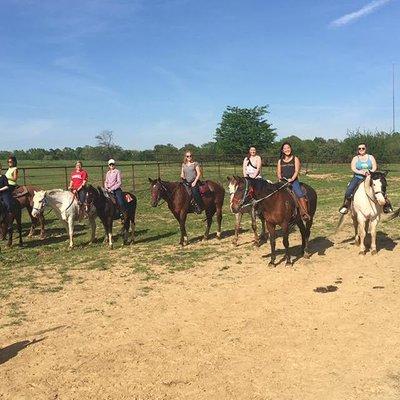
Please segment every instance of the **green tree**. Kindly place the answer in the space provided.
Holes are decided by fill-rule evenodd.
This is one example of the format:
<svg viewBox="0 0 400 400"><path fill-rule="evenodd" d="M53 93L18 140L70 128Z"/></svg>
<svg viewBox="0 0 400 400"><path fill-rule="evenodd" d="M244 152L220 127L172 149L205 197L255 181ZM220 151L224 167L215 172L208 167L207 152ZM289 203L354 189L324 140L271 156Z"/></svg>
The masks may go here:
<svg viewBox="0 0 400 400"><path fill-rule="evenodd" d="M276 134L270 123L266 119L268 112L267 106L257 106L253 108L246 108L232 107L228 106L222 116L221 122L216 130L215 137L217 147L223 154L242 154L246 153L249 147L253 145L261 152L265 151L274 141Z"/></svg>

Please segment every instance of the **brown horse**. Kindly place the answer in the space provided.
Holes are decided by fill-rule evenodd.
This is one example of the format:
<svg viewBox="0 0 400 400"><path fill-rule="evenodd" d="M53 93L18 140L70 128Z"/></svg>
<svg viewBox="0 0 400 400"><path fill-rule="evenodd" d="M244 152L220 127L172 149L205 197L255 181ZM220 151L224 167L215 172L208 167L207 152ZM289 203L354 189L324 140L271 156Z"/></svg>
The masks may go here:
<svg viewBox="0 0 400 400"><path fill-rule="evenodd" d="M35 229L39 222L40 225L40 238L43 239L45 238L45 230L44 226L45 224L45 220L43 214L41 214L36 218L32 216L33 200L34 195L34 191L39 191L40 189L34 186L20 186L13 191L13 197L17 200L19 204L21 209L26 208L28 212L29 216L31 220L31 225L28 237L33 237Z"/></svg>
<svg viewBox="0 0 400 400"><path fill-rule="evenodd" d="M156 207L162 198L167 203L170 210L179 223L181 232L180 244L183 246L188 243L188 239L185 226L186 222L187 214L194 211L191 202L191 196L185 187L183 182L171 182L163 181L159 179L155 180L148 178L151 185L151 206ZM203 239L204 240L208 239L213 216L216 214L217 222L217 238L220 239L221 235L222 210L225 192L223 187L219 184L213 181L208 180L203 182L200 192L204 192L202 197L206 218L206 228Z"/></svg>
<svg viewBox="0 0 400 400"><path fill-rule="evenodd" d="M16 222L19 235L19 246L22 246L23 243L22 238L21 209L18 203L14 201L11 212L8 212L3 203L0 200L0 225L5 228L4 236L3 240L8 236L8 241L7 243L8 247L12 247L13 235L13 225L14 219Z"/></svg>
<svg viewBox="0 0 400 400"><path fill-rule="evenodd" d="M304 224L301 218L298 205L293 194L287 189L288 183L282 184L283 183L272 184L266 181L248 178L235 177L235 180L231 182L230 190L233 194L231 202L231 208L234 213L238 213L243 208L250 204L254 207L256 212L263 215L270 236L271 252L271 258L270 265L275 266L276 254L275 248L276 242L276 226L278 225L282 228L283 234L283 243L285 247L285 257L287 266L293 265L289 253L289 231L291 226L295 224L299 227L302 239L301 252L305 258L309 258L308 244L310 233L317 204L317 195L314 189L307 185L302 183L302 187L305 192L308 203L308 212L311 218Z"/></svg>

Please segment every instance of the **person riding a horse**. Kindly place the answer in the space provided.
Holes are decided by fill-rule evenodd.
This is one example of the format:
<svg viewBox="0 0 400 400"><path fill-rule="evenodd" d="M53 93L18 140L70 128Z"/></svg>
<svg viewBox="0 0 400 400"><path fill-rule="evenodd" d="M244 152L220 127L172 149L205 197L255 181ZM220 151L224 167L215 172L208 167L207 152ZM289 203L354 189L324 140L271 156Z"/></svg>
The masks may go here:
<svg viewBox="0 0 400 400"><path fill-rule="evenodd" d="M377 163L374 156L367 153L367 147L365 143L359 143L357 151L357 155L352 158L351 165L351 169L354 174L352 178L347 187L345 194L344 202L339 211L342 214L347 214L355 191L359 185L370 173L377 170ZM383 211L386 213L392 212L393 210L389 200L385 197L386 203L384 207L383 206Z"/></svg>
<svg viewBox="0 0 400 400"><path fill-rule="evenodd" d="M244 158L243 165L243 176L245 177L258 179L262 179L261 171L262 167L262 162L261 158L257 153L255 146L251 146L248 151L248 155Z"/></svg>
<svg viewBox="0 0 400 400"><path fill-rule="evenodd" d="M192 152L186 151L182 165L181 172L181 178L186 186L190 188L193 198L194 208L196 213L200 214L204 208L202 198L199 189L199 180L201 176L201 169L199 163L195 161L193 157Z"/></svg>
<svg viewBox="0 0 400 400"><path fill-rule="evenodd" d="M4 205L7 211L7 213L11 213L12 212L13 204L12 189L6 176L1 173L1 163L0 165L0 200Z"/></svg>
<svg viewBox="0 0 400 400"><path fill-rule="evenodd" d="M297 197L300 210L301 218L306 221L310 219L310 216L308 212L307 202L299 181L298 178L301 166L301 163L298 157L293 154L292 147L290 143L286 142L282 144L280 151L280 158L277 164L277 174L278 180L285 180L290 183L294 193Z"/></svg>
<svg viewBox="0 0 400 400"><path fill-rule="evenodd" d="M80 209L81 209L83 204L85 200L85 192L84 188L88 180L88 175L87 171L82 168L82 161L77 161L75 166L75 170L71 172L69 190L76 195Z"/></svg>
<svg viewBox="0 0 400 400"><path fill-rule="evenodd" d="M107 192L113 194L116 200L120 210L122 214L126 213L126 207L121 187L122 183L122 177L121 173L115 166L115 160L111 158L108 162L109 171L107 171L104 186Z"/></svg>
<svg viewBox="0 0 400 400"><path fill-rule="evenodd" d="M8 181L8 182L9 187L11 195L17 186L18 172L17 164L17 160L15 156L11 155L8 158L8 168L5 175Z"/></svg>

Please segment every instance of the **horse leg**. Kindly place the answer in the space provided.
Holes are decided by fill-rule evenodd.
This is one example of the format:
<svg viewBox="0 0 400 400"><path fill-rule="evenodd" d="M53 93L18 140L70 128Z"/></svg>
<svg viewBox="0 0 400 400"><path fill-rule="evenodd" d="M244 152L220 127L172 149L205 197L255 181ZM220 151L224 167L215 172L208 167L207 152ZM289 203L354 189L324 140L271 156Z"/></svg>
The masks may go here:
<svg viewBox="0 0 400 400"><path fill-rule="evenodd" d="M303 222L304 221L299 218L296 220L296 224L300 230L302 242L301 249L301 255L305 257L305 258L309 258L309 254L306 250L308 244L308 240L306 240L306 228Z"/></svg>
<svg viewBox="0 0 400 400"><path fill-rule="evenodd" d="M46 238L45 227L45 219L43 214L40 214L38 218L40 225L40 239L42 240Z"/></svg>
<svg viewBox="0 0 400 400"><path fill-rule="evenodd" d="M31 226L28 234L27 237L30 238L33 236L34 236L35 229L37 224L37 218L33 217L32 214L32 208L30 205L26 205L26 208L28 212L31 222Z"/></svg>
<svg viewBox="0 0 400 400"><path fill-rule="evenodd" d="M259 237L257 231L257 224L256 215L254 210L253 208L250 214L251 214L252 225L252 229L254 234L254 244L257 248L258 247L260 246L260 242Z"/></svg>
<svg viewBox="0 0 400 400"><path fill-rule="evenodd" d="M69 242L69 248L72 249L74 245L73 243L74 225L73 216L71 215L68 219L68 224Z"/></svg>
<svg viewBox="0 0 400 400"><path fill-rule="evenodd" d="M19 246L21 247L23 245L22 236L22 227L21 214L21 210L18 210L16 217L17 229L18 229L19 237Z"/></svg>
<svg viewBox="0 0 400 400"><path fill-rule="evenodd" d="M233 245L236 246L238 245L238 239L241 222L241 220L243 215L244 214L239 212L235 214L235 231L234 238L232 242Z"/></svg>
<svg viewBox="0 0 400 400"><path fill-rule="evenodd" d="M311 217L307 222L306 220L305 229L305 239L304 254L304 258L310 258L309 247L309 241L311 230L311 229L313 222L313 216L311 216Z"/></svg>
<svg viewBox="0 0 400 400"><path fill-rule="evenodd" d="M358 219L358 232L360 240L360 248L359 255L365 255L366 251L365 245L366 227L366 221L364 217L362 216L360 216L356 219Z"/></svg>
<svg viewBox="0 0 400 400"><path fill-rule="evenodd" d="M203 241L208 240L209 236L209 232L212 224L212 218L215 213L215 209L206 209L205 213L206 215L206 229L203 237Z"/></svg>
<svg viewBox="0 0 400 400"><path fill-rule="evenodd" d="M269 266L275 266L276 254L276 238L275 225L272 224L268 222L266 222L266 226L269 233L270 238L271 254L271 259L269 263Z"/></svg>
<svg viewBox="0 0 400 400"><path fill-rule="evenodd" d="M180 226L181 235L180 242L181 246L184 246L188 244L188 239L186 231L185 223L186 223L187 212L184 210L182 210L180 214L175 217L179 220L178 221Z"/></svg>
<svg viewBox="0 0 400 400"><path fill-rule="evenodd" d="M216 208L216 212L217 230L217 234L216 232L217 239L221 239L222 225L222 204L218 205L217 203Z"/></svg>
<svg viewBox="0 0 400 400"><path fill-rule="evenodd" d="M376 217L374 220L370 221L370 225L371 241L371 255L377 255L376 242L377 226L379 221Z"/></svg>
<svg viewBox="0 0 400 400"><path fill-rule="evenodd" d="M14 217L10 212L9 215L7 217L7 225L8 239L7 246L10 247L12 246L13 232L13 223Z"/></svg>
<svg viewBox="0 0 400 400"><path fill-rule="evenodd" d="M127 214L124 220L123 227L124 232L123 233L123 244L125 245L129 243L128 240L129 231L130 225L130 220L128 215Z"/></svg>
<svg viewBox="0 0 400 400"><path fill-rule="evenodd" d="M282 227L283 233L283 242L285 249L285 256L286 262L285 266L292 266L292 263L289 250L289 227L287 223L284 223Z"/></svg>
<svg viewBox="0 0 400 400"><path fill-rule="evenodd" d="M263 215L260 215L261 227L261 235L259 236L259 240L267 241L268 238L267 235L265 227L265 220Z"/></svg>
<svg viewBox="0 0 400 400"><path fill-rule="evenodd" d="M131 243L134 243L135 241L135 220L133 216L131 219Z"/></svg>
<svg viewBox="0 0 400 400"><path fill-rule="evenodd" d="M112 249L113 249L113 238L112 234L113 224L113 220L112 216L110 216L108 217L107 226L107 233L109 248Z"/></svg>
<svg viewBox="0 0 400 400"><path fill-rule="evenodd" d="M96 240L96 226L95 215L94 217L93 215L89 217L89 221L91 228L91 239L89 243L90 244L94 243Z"/></svg>
<svg viewBox="0 0 400 400"><path fill-rule="evenodd" d="M354 235L355 241L355 245L359 246L360 244L360 239L358 227L358 221L356 216L352 215L352 220L355 232L355 237Z"/></svg>

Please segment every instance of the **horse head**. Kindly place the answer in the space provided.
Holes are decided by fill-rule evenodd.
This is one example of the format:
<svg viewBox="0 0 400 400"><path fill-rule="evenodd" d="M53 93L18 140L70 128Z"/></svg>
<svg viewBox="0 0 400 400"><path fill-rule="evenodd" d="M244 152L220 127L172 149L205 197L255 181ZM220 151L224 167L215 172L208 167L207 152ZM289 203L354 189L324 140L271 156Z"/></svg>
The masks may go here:
<svg viewBox="0 0 400 400"><path fill-rule="evenodd" d="M230 208L233 213L238 213L246 202L246 201L250 201L251 196L252 188L248 179L236 176L231 177L233 178L229 178L229 184L228 184L230 196Z"/></svg>
<svg viewBox="0 0 400 400"><path fill-rule="evenodd" d="M155 179L148 178L149 181L151 186L151 206L156 208L158 204L162 197L162 194L165 189L164 185L162 183L160 178L153 180Z"/></svg>
<svg viewBox="0 0 400 400"><path fill-rule="evenodd" d="M372 189L374 195L379 205L384 206L386 202L386 195L387 185L386 176L388 172L389 171L375 171L373 172L371 171L369 176L370 180L370 185Z"/></svg>
<svg viewBox="0 0 400 400"><path fill-rule="evenodd" d="M42 190L38 190L40 191L34 191L34 195L32 201L33 201L32 216L35 218L39 216L43 211L43 210L47 203L46 198L46 191Z"/></svg>

